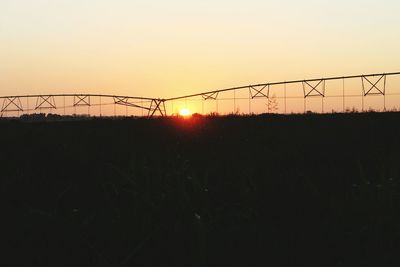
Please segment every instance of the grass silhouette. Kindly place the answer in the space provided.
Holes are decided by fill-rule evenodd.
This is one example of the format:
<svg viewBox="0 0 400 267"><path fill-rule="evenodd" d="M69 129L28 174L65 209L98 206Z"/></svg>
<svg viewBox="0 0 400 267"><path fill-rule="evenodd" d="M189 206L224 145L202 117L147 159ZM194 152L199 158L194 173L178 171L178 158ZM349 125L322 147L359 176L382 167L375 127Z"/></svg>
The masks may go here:
<svg viewBox="0 0 400 267"><path fill-rule="evenodd" d="M0 121L2 237L4 255L1 266L291 266L397 266L400 262L397 255L400 243L400 196L399 192L400 172L399 156L400 146L400 113L353 113L352 114L308 115L215 116L209 117L195 116L191 119L168 118L158 119L91 120L62 122L38 122Z"/></svg>

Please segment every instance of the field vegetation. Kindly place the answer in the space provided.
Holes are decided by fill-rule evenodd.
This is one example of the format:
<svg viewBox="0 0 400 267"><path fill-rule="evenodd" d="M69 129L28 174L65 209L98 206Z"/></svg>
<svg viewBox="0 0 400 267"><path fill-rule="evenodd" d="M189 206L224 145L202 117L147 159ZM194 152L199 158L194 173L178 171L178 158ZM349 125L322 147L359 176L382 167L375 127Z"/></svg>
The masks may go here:
<svg viewBox="0 0 400 267"><path fill-rule="evenodd" d="M14 120L0 121L0 175L2 266L400 266L400 226L400 113L277 115L208 117L143 119L87 119L80 121L26 121Z"/></svg>

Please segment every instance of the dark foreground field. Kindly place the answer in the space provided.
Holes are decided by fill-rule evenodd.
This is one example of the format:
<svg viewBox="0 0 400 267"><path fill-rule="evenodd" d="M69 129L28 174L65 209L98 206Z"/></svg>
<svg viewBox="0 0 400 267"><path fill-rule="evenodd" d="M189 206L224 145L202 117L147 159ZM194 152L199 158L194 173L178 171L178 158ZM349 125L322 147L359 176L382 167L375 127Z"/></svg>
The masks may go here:
<svg viewBox="0 0 400 267"><path fill-rule="evenodd" d="M0 213L1 266L400 266L400 113L368 114L202 118L187 120L172 119L100 120L65 122L36 122L0 121Z"/></svg>

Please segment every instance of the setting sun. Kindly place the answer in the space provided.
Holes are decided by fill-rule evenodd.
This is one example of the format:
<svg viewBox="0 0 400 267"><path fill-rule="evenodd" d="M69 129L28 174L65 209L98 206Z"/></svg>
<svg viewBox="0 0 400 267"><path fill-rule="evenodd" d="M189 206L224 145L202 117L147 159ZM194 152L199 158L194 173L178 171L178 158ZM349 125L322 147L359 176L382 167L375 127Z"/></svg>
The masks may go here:
<svg viewBox="0 0 400 267"><path fill-rule="evenodd" d="M189 109L185 108L184 108L179 111L179 115L185 117L191 116L191 113Z"/></svg>

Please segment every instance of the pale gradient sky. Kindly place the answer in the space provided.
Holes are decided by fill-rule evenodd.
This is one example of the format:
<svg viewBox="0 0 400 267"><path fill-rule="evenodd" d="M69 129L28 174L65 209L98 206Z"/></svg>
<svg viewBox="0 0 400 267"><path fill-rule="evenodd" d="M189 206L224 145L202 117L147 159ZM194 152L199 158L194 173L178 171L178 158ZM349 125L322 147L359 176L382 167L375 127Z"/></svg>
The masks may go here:
<svg viewBox="0 0 400 267"><path fill-rule="evenodd" d="M199 1L161 0L0 0L0 95L34 93L108 93L167 97L207 90L262 82L378 72L400 71L400 15L400 0L368 1L362 0L306 0L302 1L286 0L205 0Z"/></svg>

